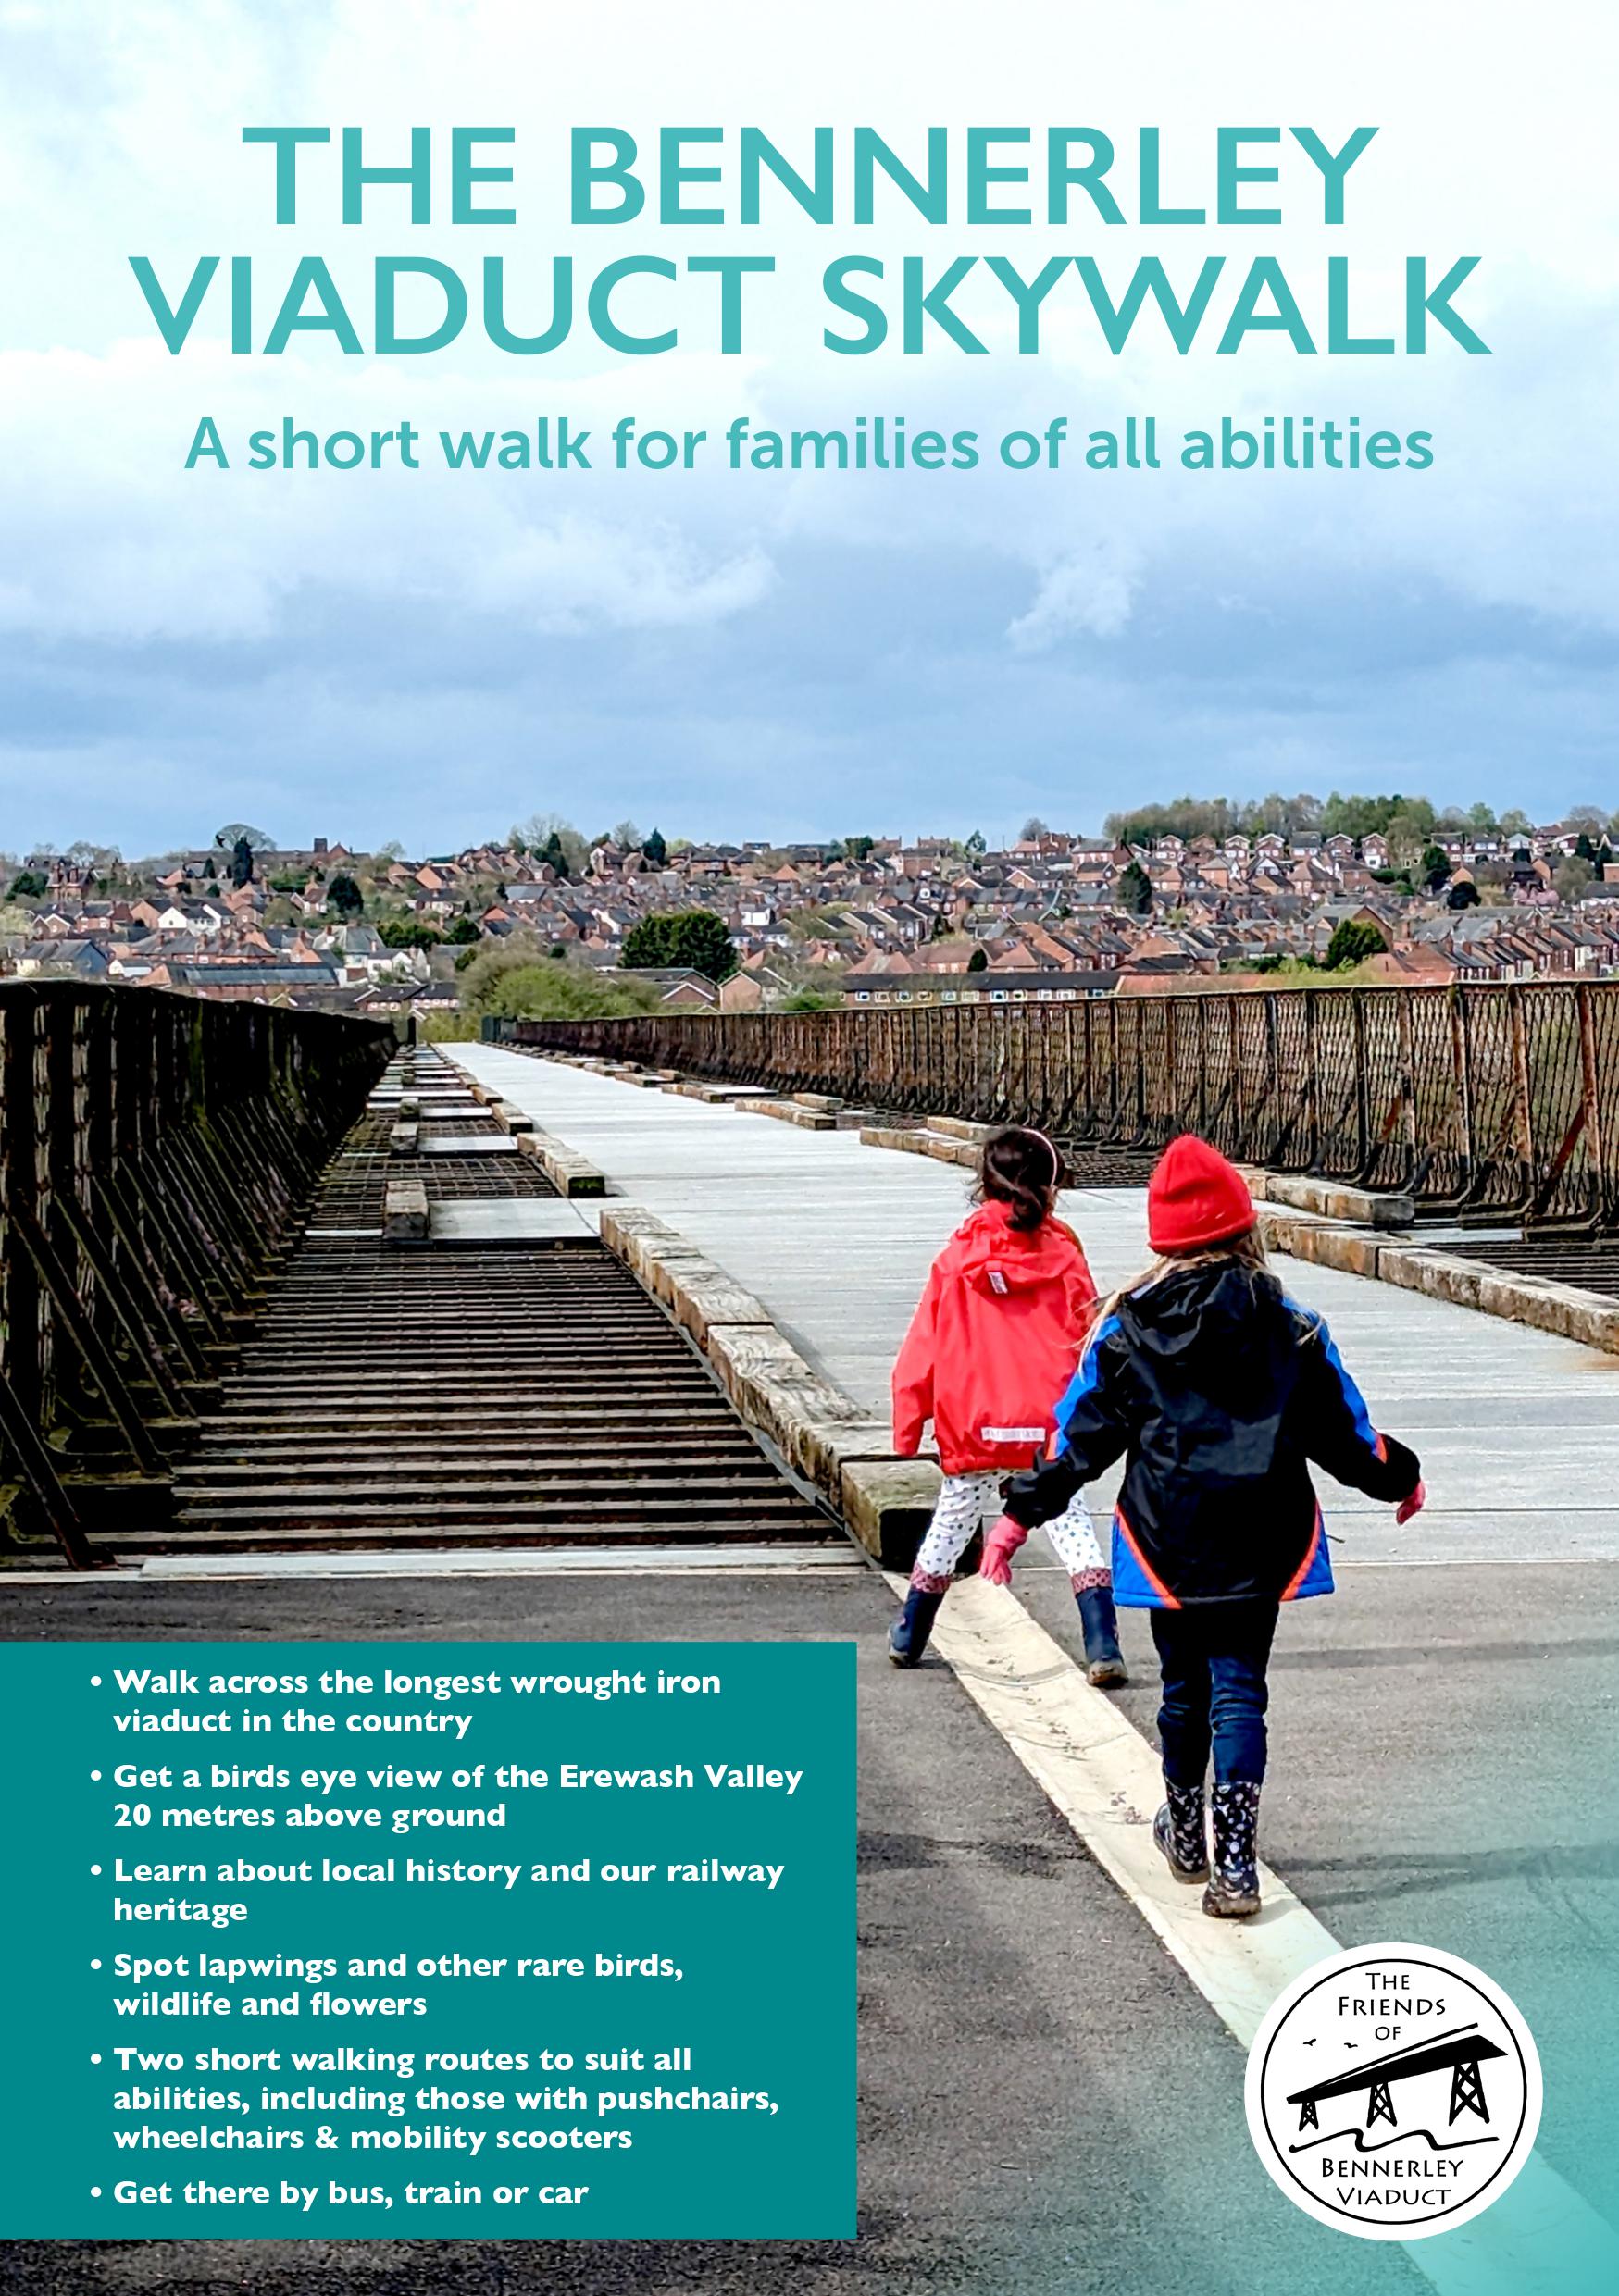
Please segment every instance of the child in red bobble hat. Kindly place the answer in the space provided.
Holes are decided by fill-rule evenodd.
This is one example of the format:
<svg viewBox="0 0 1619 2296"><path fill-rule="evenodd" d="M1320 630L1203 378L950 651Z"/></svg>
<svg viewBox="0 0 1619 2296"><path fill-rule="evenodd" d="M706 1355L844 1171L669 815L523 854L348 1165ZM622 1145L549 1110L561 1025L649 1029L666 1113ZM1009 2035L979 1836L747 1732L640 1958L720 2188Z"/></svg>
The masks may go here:
<svg viewBox="0 0 1619 2296"><path fill-rule="evenodd" d="M1332 1591L1332 1574L1310 1464L1412 1518L1426 1499L1416 1455L1377 1431L1321 1319L1290 1300L1268 1268L1252 1199L1240 1173L1207 1142L1188 1134L1166 1148L1147 1190L1152 1269L1102 1305L1057 1415L1049 1462L1013 1480L1003 1518L986 1541L983 1574L1008 1584L1011 1556L1029 1528L1054 1515L1123 1452L1127 1461L1112 1530L1115 1600L1149 1611L1164 1683L1159 1722L1166 1796L1153 1835L1177 1879L1206 1882L1202 1907L1217 1918L1251 1916L1260 1909L1255 1829L1266 1759L1266 1670L1280 1603ZM1212 1869L1203 1799L1212 1756Z"/></svg>

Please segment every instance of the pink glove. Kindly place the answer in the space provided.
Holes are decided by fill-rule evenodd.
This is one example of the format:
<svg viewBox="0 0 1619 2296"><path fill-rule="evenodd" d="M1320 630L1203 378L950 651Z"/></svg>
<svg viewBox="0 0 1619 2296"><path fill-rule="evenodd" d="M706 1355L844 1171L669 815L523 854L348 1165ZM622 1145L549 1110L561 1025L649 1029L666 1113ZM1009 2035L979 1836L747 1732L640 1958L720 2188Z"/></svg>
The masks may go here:
<svg viewBox="0 0 1619 2296"><path fill-rule="evenodd" d="M1005 1514L1000 1517L985 1538L979 1570L980 1577L1001 1587L1010 1587L1012 1558L1027 1538L1027 1530Z"/></svg>
<svg viewBox="0 0 1619 2296"><path fill-rule="evenodd" d="M1426 1486L1420 1479L1414 1491L1397 1508L1395 1517L1396 1524L1402 1526L1422 1510L1426 1503Z"/></svg>

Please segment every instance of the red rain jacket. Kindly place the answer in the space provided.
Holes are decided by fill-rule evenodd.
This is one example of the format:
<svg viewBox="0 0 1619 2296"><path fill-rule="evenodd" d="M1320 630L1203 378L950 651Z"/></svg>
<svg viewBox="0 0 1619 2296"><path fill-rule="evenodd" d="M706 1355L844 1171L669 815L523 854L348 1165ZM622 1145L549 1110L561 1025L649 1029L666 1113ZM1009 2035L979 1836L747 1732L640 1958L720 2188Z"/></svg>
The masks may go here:
<svg viewBox="0 0 1619 2296"><path fill-rule="evenodd" d="M994 1200L971 1213L935 1261L891 1375L895 1450L904 1457L917 1453L927 1421L932 1421L942 1469L947 1475L1026 1467L1036 1446L1043 1449L1054 1431L1054 1407L1072 1379L1097 1294L1082 1249L1072 1231L1053 1218L1028 1233L1011 1228L1006 1205Z"/></svg>

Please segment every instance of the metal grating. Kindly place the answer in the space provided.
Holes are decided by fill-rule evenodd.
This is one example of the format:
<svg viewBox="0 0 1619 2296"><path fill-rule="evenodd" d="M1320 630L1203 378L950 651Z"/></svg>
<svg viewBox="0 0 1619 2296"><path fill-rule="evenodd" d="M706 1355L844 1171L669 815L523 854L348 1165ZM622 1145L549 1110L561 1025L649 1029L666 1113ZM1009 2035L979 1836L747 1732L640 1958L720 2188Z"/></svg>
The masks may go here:
<svg viewBox="0 0 1619 2296"><path fill-rule="evenodd" d="M224 1390L224 1402L173 1473L173 1522L97 1533L94 1545L122 1557L154 1552L555 1545L839 1542L838 1528L816 1499L786 1474L742 1423L690 1340L588 1230L566 1244L387 1245L380 1236L381 1192L388 1178L420 1177L441 1203L500 1195L554 1195L531 1159L396 1158L376 1145L389 1128L368 1111L318 1182L309 1224Z"/></svg>

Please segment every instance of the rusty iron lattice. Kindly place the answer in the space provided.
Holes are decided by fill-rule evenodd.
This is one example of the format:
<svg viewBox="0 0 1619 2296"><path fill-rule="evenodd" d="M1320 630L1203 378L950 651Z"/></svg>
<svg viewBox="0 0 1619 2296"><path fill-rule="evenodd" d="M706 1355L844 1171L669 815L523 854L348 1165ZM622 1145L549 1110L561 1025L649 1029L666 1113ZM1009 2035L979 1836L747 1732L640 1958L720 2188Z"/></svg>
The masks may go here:
<svg viewBox="0 0 1619 2296"><path fill-rule="evenodd" d="M716 1079L826 1093L889 1111L1035 1123L1090 1151L1150 1152L1190 1128L1244 1161L1414 1194L1423 1212L1464 1218L1488 1212L1537 1231L1619 1233L1619 983L1551 983L1447 988L1322 987L1093 999L1073 1003L853 1008L810 1013L662 1014L582 1022L485 1022L487 1037L519 1047L599 1054Z"/></svg>
<svg viewBox="0 0 1619 2296"><path fill-rule="evenodd" d="M49 1536L75 1566L92 1560L88 1523L168 1488L168 1458L190 1440L258 1313L330 1151L355 1120L393 1043L392 1030L356 1019L215 1002L136 988L33 981L0 984L0 1536L14 1546Z"/></svg>
<svg viewBox="0 0 1619 2296"><path fill-rule="evenodd" d="M437 1053L409 1054L391 1065L393 1032L325 1017L56 984L0 991L0 1189L6 1318L0 1369L0 1556L34 1553L47 1532L76 1568L176 1552L533 1545L840 1544L828 1510L743 1424L696 1347L588 1229L511 1228L512 1240L390 1241L384 1225L386 1182L416 1183L436 1207L555 1195L541 1166L480 1117L435 1109ZM421 1115L404 1125L394 1110L422 1087ZM371 1093L392 1065L400 1088Z"/></svg>

